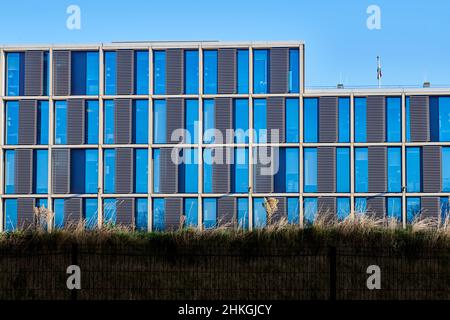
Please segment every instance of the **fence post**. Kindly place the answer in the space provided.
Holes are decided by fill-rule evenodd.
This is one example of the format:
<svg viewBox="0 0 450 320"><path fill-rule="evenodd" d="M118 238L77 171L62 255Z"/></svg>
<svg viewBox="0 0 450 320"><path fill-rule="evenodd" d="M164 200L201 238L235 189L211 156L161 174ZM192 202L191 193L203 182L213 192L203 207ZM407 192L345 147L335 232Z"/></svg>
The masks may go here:
<svg viewBox="0 0 450 320"><path fill-rule="evenodd" d="M71 264L74 265L78 265L78 245L75 241L73 244L72 242L71 255ZM71 299L72 301L76 301L77 299L77 289L72 289L71 292Z"/></svg>
<svg viewBox="0 0 450 320"><path fill-rule="evenodd" d="M329 269L329 300L335 301L336 299L336 288L337 276L336 255L336 247L332 246L331 245L328 249Z"/></svg>

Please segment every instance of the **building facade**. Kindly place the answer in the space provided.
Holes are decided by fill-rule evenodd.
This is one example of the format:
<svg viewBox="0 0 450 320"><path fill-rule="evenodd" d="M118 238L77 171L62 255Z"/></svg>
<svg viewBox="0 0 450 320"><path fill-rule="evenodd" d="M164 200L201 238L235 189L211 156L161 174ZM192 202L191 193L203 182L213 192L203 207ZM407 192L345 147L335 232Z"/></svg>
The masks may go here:
<svg viewBox="0 0 450 320"><path fill-rule="evenodd" d="M26 227L33 221L33 208L44 206L54 213L53 224L57 228L73 225L84 219L87 229L108 224L128 225L140 230L171 230L183 225L204 229L228 224L250 229L263 227L267 222L263 199L269 197L278 199L277 219L285 217L289 223L304 225L312 222L319 214L332 213L339 219L361 212L396 218L405 226L419 215L432 217L442 222L448 207L450 192L450 90L437 88L397 89L305 89L304 68L305 50L302 42L147 42L75 46L0 47L0 213L0 230L6 231Z"/></svg>

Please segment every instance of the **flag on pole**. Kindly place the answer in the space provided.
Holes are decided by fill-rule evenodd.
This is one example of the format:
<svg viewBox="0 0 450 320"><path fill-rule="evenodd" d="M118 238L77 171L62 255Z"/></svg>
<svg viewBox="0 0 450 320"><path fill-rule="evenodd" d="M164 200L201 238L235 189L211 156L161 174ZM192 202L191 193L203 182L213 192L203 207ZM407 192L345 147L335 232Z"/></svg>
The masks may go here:
<svg viewBox="0 0 450 320"><path fill-rule="evenodd" d="M382 76L381 65L380 61L380 57L378 55L377 57L377 80L380 80Z"/></svg>

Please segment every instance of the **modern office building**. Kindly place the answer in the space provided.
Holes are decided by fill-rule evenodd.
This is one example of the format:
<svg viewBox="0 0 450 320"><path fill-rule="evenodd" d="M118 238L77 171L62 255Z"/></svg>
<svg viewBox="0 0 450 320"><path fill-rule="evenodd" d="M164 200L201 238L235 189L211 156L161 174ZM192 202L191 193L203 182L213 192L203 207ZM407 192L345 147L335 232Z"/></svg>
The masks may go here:
<svg viewBox="0 0 450 320"><path fill-rule="evenodd" d="M181 224L202 229L231 224L251 229L267 224L263 203L266 196L278 199L277 219L284 216L290 223L303 225L312 222L318 214L333 213L340 219L361 212L397 218L404 226L420 214L442 220L449 202L450 190L450 89L434 88L360 89L305 89L304 64L305 50L302 42L147 42L76 46L0 47L0 230L11 230L32 224L34 207L44 206L54 212L54 227L60 228L85 219L87 228L91 228L109 223L129 225L142 230L160 230L178 228Z"/></svg>

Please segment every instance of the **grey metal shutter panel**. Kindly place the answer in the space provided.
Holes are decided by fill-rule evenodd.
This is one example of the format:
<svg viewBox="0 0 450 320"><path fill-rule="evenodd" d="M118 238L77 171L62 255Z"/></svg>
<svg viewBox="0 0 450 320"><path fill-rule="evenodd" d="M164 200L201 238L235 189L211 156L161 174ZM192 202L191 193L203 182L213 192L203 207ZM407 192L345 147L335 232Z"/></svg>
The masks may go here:
<svg viewBox="0 0 450 320"><path fill-rule="evenodd" d="M35 199L33 198L18 198L17 201L17 228L20 229L25 229L32 225L34 222L34 217Z"/></svg>
<svg viewBox="0 0 450 320"><path fill-rule="evenodd" d="M43 95L43 81L44 61L44 51L25 51L25 96L39 96Z"/></svg>
<svg viewBox="0 0 450 320"><path fill-rule="evenodd" d="M172 141L171 137L173 132L178 129L185 129L184 118L185 120L184 111L185 111L184 104L184 99L180 98L168 98L166 101L167 110L166 115L166 141L169 143L178 143L181 141Z"/></svg>
<svg viewBox="0 0 450 320"><path fill-rule="evenodd" d="M379 218L384 218L386 215L386 208L385 197L370 197L367 199L367 203L368 213L372 216Z"/></svg>
<svg viewBox="0 0 450 320"><path fill-rule="evenodd" d="M61 149L57 148L52 150L52 185L53 193L58 194L66 194L70 193L70 166L71 160L70 153L70 149Z"/></svg>
<svg viewBox="0 0 450 320"><path fill-rule="evenodd" d="M335 147L317 147L317 184L318 192L323 193L335 192L336 188L336 166Z"/></svg>
<svg viewBox="0 0 450 320"><path fill-rule="evenodd" d="M171 231L179 229L180 225L180 219L182 214L183 206L183 199L181 198L165 198L165 229L169 231Z"/></svg>
<svg viewBox="0 0 450 320"><path fill-rule="evenodd" d="M71 95L71 52L67 50L62 51L53 51L53 94L57 96L67 96Z"/></svg>
<svg viewBox="0 0 450 320"><path fill-rule="evenodd" d="M72 228L76 228L81 220L82 220L83 199L81 198L69 198L64 200L64 226L67 227Z"/></svg>
<svg viewBox="0 0 450 320"><path fill-rule="evenodd" d="M176 48L166 49L166 91L168 95L178 95L184 93L184 50Z"/></svg>
<svg viewBox="0 0 450 320"><path fill-rule="evenodd" d="M410 119L410 138L411 142L426 142L430 141L429 116L429 96L411 96L410 99L409 117Z"/></svg>
<svg viewBox="0 0 450 320"><path fill-rule="evenodd" d="M318 200L318 215L325 216L336 216L336 198L334 197L319 197Z"/></svg>
<svg viewBox="0 0 450 320"><path fill-rule="evenodd" d="M160 148L160 193L173 194L178 192L178 166L173 162L171 158L172 148ZM177 148L176 150L182 150Z"/></svg>
<svg viewBox="0 0 450 320"><path fill-rule="evenodd" d="M33 194L33 149L16 149L15 154L15 176L14 174L15 182L15 194Z"/></svg>
<svg viewBox="0 0 450 320"><path fill-rule="evenodd" d="M264 174L266 175L261 174L261 169L266 168L270 166L270 164L265 164L261 161L259 154L262 153L267 155L265 156L273 160L274 156L273 155L273 151L271 147L256 147L254 157L254 173L253 171L254 181L253 192L260 193L270 193L274 191L274 174Z"/></svg>
<svg viewBox="0 0 450 320"><path fill-rule="evenodd" d="M272 222L276 223L281 221L282 220L286 220L287 222L287 198L285 197L275 197L278 201L277 208L278 206L278 209L274 214L272 218Z"/></svg>
<svg viewBox="0 0 450 320"><path fill-rule="evenodd" d="M387 186L387 172L386 147L380 146L369 146L368 149L368 192L386 192Z"/></svg>
<svg viewBox="0 0 450 320"><path fill-rule="evenodd" d="M367 111L366 115L367 119L367 142L385 142L386 138L386 130L385 123L386 115L385 117L386 109L386 100L385 96L367 96Z"/></svg>
<svg viewBox="0 0 450 320"><path fill-rule="evenodd" d="M132 143L132 128L133 112L132 99L114 99L114 139L116 144L128 144Z"/></svg>
<svg viewBox="0 0 450 320"><path fill-rule="evenodd" d="M116 224L119 225L129 226L134 227L135 223L135 199L133 198L119 198L117 199L116 200Z"/></svg>
<svg viewBox="0 0 450 320"><path fill-rule="evenodd" d="M85 140L85 99L69 99L67 102L67 143L70 145L75 145L84 144Z"/></svg>
<svg viewBox="0 0 450 320"><path fill-rule="evenodd" d="M268 143L275 143L279 142L284 143L285 141L285 99L282 97L268 97L266 101L267 101L266 115L267 127L268 132L267 133L267 139ZM271 134L272 130L278 130L279 134L279 141L272 141L272 137Z"/></svg>
<svg viewBox="0 0 450 320"><path fill-rule="evenodd" d="M270 51L270 67L269 72L270 84L269 82L270 93L288 93L288 85L289 63L289 48L271 48Z"/></svg>
<svg viewBox="0 0 450 320"><path fill-rule="evenodd" d="M234 154L234 148L225 148L220 147L216 148L212 148L212 157L216 159L223 159L222 163L212 163L213 178L213 182L212 189L213 193L229 193L231 190L231 162L227 161L235 158L230 156L231 159L226 159L226 154Z"/></svg>
<svg viewBox="0 0 450 320"><path fill-rule="evenodd" d="M19 100L19 115L18 138L18 145L35 145L37 142L37 100Z"/></svg>
<svg viewBox="0 0 450 320"><path fill-rule="evenodd" d="M236 221L236 199L232 197L222 197L217 200L217 222L218 226L225 227L232 227L235 225Z"/></svg>
<svg viewBox="0 0 450 320"><path fill-rule="evenodd" d="M134 50L126 49L121 49L116 51L117 56L116 65L117 65L116 90L118 95L130 95L134 94Z"/></svg>
<svg viewBox="0 0 450 320"><path fill-rule="evenodd" d="M236 93L237 82L236 59L236 49L230 48L219 48L218 51L218 94L232 94Z"/></svg>
<svg viewBox="0 0 450 320"><path fill-rule="evenodd" d="M441 211L440 204L440 197L421 197L421 217L426 218L431 218L438 219L440 215L440 209Z"/></svg>
<svg viewBox="0 0 450 320"><path fill-rule="evenodd" d="M442 172L441 163L441 146L422 146L422 156L423 166L422 170L423 182L423 192L433 193L434 192L441 192L442 185L441 170Z"/></svg>
<svg viewBox="0 0 450 320"><path fill-rule="evenodd" d="M228 98L222 97L215 99L215 110L214 114L215 118L215 128L221 132L223 141L221 143L226 143L226 129L233 129L233 98ZM220 140L215 142L220 144ZM233 141L230 142L233 143Z"/></svg>
<svg viewBox="0 0 450 320"><path fill-rule="evenodd" d="M338 125L337 127L338 119L338 97L319 97L319 142L330 143L337 142L338 138Z"/></svg>
<svg viewBox="0 0 450 320"><path fill-rule="evenodd" d="M121 194L128 194L133 193L134 187L134 152L133 148L116 148L115 175L115 179L116 184L115 189L116 193Z"/></svg>

